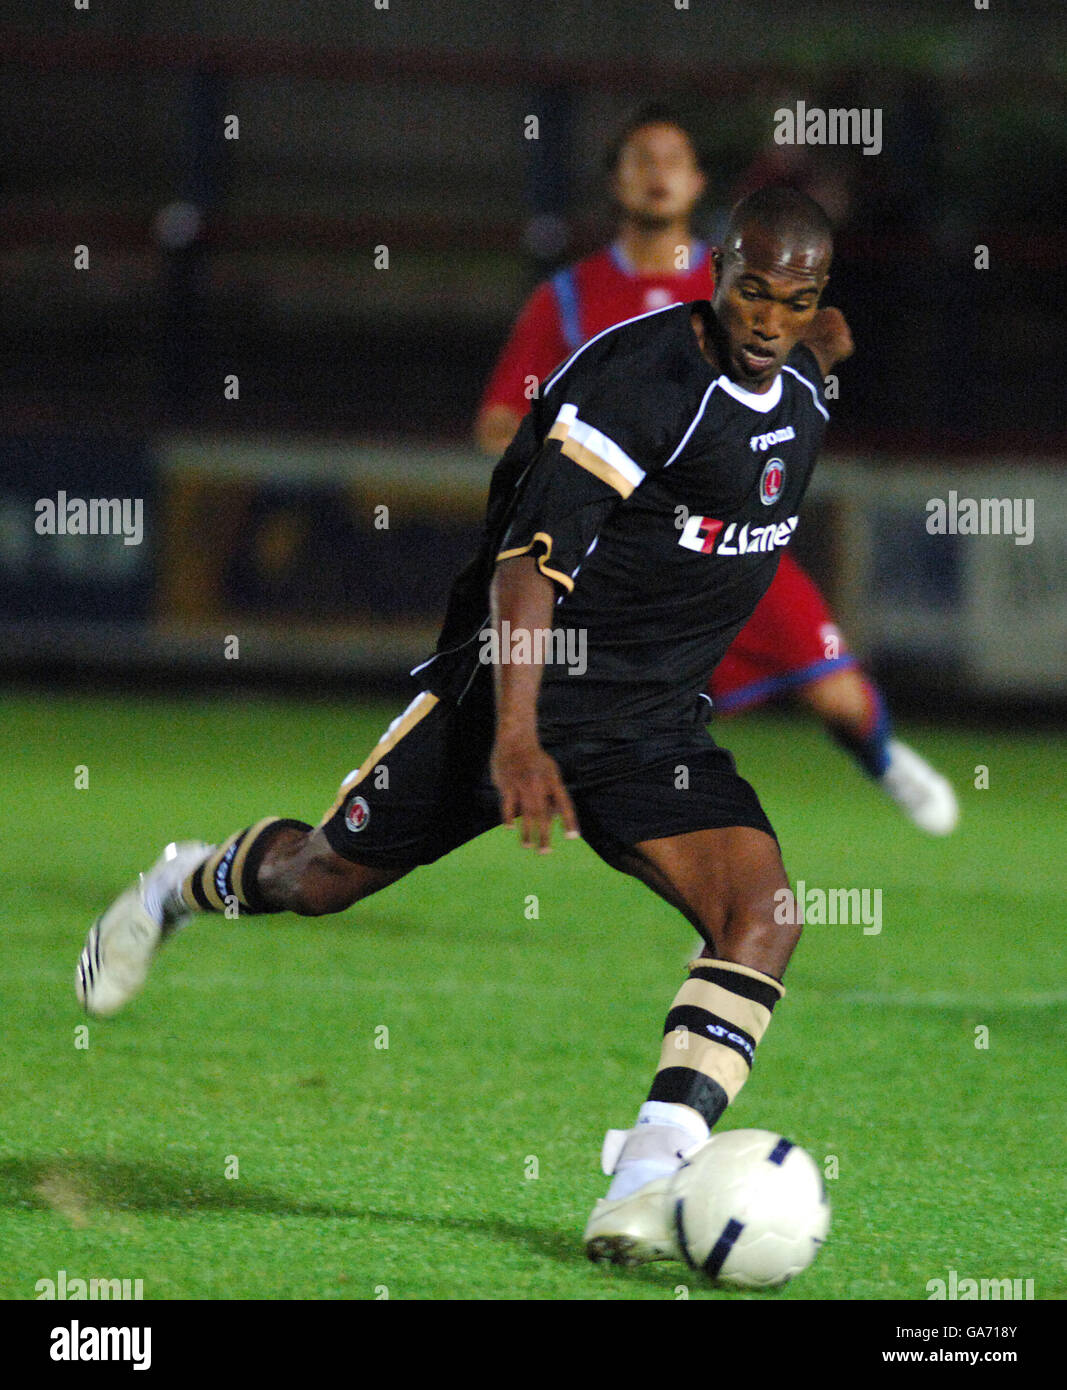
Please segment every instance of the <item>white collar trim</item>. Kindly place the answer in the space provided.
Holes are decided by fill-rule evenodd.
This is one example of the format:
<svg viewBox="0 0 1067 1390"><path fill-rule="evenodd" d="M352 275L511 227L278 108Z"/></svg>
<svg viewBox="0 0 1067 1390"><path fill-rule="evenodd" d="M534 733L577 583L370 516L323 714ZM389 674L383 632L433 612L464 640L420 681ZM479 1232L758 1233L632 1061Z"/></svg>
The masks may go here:
<svg viewBox="0 0 1067 1390"><path fill-rule="evenodd" d="M731 396L739 402L760 413L768 413L778 407L782 394L782 377L780 371L769 390L762 393L750 392L724 375L720 375L716 383Z"/></svg>

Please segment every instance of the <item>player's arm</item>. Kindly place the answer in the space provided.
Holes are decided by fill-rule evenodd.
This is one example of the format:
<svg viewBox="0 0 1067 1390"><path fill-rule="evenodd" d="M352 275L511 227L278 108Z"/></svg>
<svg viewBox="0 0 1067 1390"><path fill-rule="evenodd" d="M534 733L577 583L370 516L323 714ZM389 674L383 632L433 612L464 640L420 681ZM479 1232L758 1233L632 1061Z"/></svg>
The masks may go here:
<svg viewBox="0 0 1067 1390"><path fill-rule="evenodd" d="M854 344L848 324L840 310L828 307L819 310L801 339L815 357L820 371L824 377L840 362L851 356L854 351Z"/></svg>
<svg viewBox="0 0 1067 1390"><path fill-rule="evenodd" d="M510 406L500 403L484 406L475 422L475 440L482 452L498 458L508 448L522 420L522 415Z"/></svg>
<svg viewBox="0 0 1067 1390"><path fill-rule="evenodd" d="M551 629L556 599L573 591L576 575L615 509L635 492L649 469L662 466L682 432L664 407L670 393L654 372L628 360L617 374L606 370L577 390L571 403L565 401L569 382L564 382L564 401L529 472L503 540L491 589L492 613L498 656L509 634ZM497 702L497 738L490 769L500 795L505 824L522 815L526 845L537 831L541 850L547 850L553 816L560 815L569 834L578 833L578 824L554 760L540 747L537 707L543 672L541 666L498 662L495 674ZM526 651L550 650L550 643L529 642Z"/></svg>
<svg viewBox="0 0 1067 1390"><path fill-rule="evenodd" d="M558 815L571 839L579 834L578 820L556 763L540 744L536 711L544 667L536 661L518 662L499 659L515 634L529 633L532 639L523 645L529 652L546 651L549 645L533 642L532 633L551 628L556 595L555 584L543 573L535 556L525 554L499 561L490 590L497 657L494 672L496 732L490 763L490 775L500 795L502 822L510 828L518 817L523 822L523 847L537 845L541 853L549 852L552 821Z"/></svg>
<svg viewBox="0 0 1067 1390"><path fill-rule="evenodd" d="M568 353L555 294L550 284L544 283L535 290L521 312L501 353L483 397L474 428L476 443L485 452L497 457L507 448L530 405L530 379L535 378L538 388Z"/></svg>

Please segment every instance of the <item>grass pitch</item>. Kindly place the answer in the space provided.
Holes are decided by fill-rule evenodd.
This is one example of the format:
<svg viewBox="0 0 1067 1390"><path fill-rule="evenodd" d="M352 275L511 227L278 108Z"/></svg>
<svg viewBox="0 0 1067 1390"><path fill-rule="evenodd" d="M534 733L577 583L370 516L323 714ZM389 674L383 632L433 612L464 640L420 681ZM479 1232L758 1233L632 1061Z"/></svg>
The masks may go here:
<svg viewBox="0 0 1067 1390"><path fill-rule="evenodd" d="M90 920L174 837L217 838L272 812L317 821L343 775L366 754L399 705L212 697L197 701L17 695L8 700L4 721L7 803L2 849L4 1135L0 1141L0 1297L30 1299L40 1278L140 1278L150 1299L573 1299L734 1298L673 1263L626 1272L588 1265L579 1242L590 1207L606 1187L597 1162L604 1128L631 1124L655 1069L662 1024L696 937L672 909L571 842L538 859L500 829L335 919L200 920L165 948L144 994L116 1019L86 1023L73 997L73 968ZM963 805L962 828L946 842L923 837L807 721L759 715L722 723L717 733L759 792L783 843L789 874L813 886L882 889L882 928L809 925L750 1081L722 1125L784 1131L825 1167L834 1211L829 1240L814 1267L773 1299L924 1299L933 1278L1034 1278L1039 1300L1067 1296L1061 1229L1064 1006L1062 891L1067 740L1043 735L901 729L956 784ZM974 788L977 766L989 768L988 789Z"/></svg>

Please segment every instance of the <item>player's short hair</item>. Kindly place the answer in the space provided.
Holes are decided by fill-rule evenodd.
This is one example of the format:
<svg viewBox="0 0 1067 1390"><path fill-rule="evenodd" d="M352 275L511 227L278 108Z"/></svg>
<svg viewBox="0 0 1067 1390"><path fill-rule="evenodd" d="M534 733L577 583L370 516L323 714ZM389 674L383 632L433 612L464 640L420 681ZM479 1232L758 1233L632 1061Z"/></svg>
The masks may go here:
<svg viewBox="0 0 1067 1390"><path fill-rule="evenodd" d="M729 251L738 234L751 224L758 223L773 233L794 241L804 239L824 242L829 252L833 251L833 225L825 210L811 197L789 186L772 184L760 188L740 200L732 209L723 241L724 248Z"/></svg>
<svg viewBox="0 0 1067 1390"><path fill-rule="evenodd" d="M609 176L615 173L625 145L636 132L648 126L662 124L673 126L682 132L691 146L697 166L703 171L705 162L692 128L674 107L663 101L646 102L632 112L615 136L605 152L604 159L604 171Z"/></svg>

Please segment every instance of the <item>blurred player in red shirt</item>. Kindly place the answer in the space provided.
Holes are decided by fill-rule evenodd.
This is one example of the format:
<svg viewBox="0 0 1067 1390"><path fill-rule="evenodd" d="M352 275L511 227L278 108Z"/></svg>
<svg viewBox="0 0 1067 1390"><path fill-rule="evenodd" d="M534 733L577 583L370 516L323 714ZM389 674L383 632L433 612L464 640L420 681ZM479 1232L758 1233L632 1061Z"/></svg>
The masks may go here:
<svg viewBox="0 0 1067 1390"><path fill-rule="evenodd" d="M666 107L648 106L626 125L609 153L606 166L619 217L616 241L585 259L563 268L536 288L522 310L491 377L476 421L476 438L483 451L498 457L508 446L537 389L557 365L591 337L611 325L674 302L711 298L714 287L710 249L691 233L691 215L707 183L694 142L683 124ZM710 680L709 691L719 712L735 711L790 693L820 718L831 735L922 829L934 834L950 834L958 820L958 804L951 786L909 747L893 737L883 696L850 652L818 588L785 549L772 584Z"/></svg>

